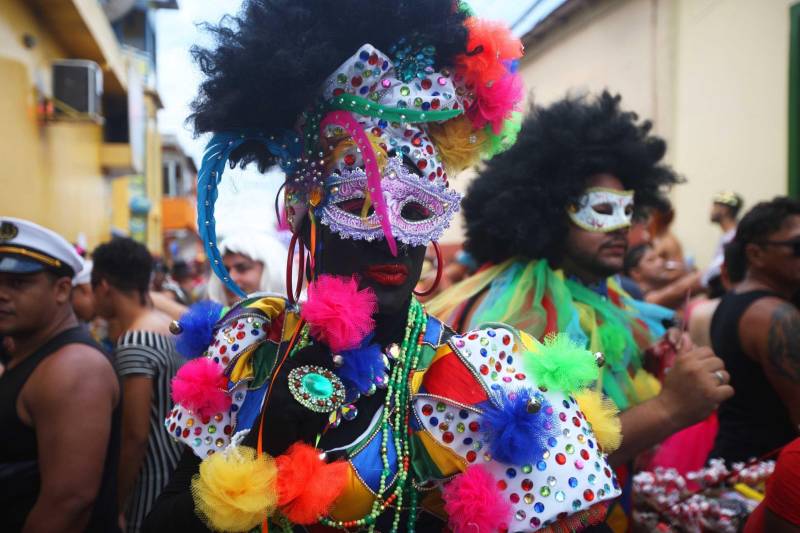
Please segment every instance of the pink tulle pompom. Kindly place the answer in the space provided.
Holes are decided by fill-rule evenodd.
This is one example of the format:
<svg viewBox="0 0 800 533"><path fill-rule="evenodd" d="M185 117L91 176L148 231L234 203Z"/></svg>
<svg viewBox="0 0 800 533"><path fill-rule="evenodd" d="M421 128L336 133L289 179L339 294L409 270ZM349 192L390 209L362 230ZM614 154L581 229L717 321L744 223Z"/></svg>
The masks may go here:
<svg viewBox="0 0 800 533"><path fill-rule="evenodd" d="M448 522L454 533L485 532L495 532L505 529L508 525L511 518L512 508L496 487L496 481L489 471L482 465L472 465L463 473L457 476L443 488L442 495L445 502L444 508L448 516Z"/></svg>
<svg viewBox="0 0 800 533"><path fill-rule="evenodd" d="M471 107L467 110L467 114L476 130L482 128L489 123L494 134L500 134L505 120L511 117L512 112L516 110L523 97L523 84L519 74L509 74L488 86L476 86L476 98Z"/></svg>
<svg viewBox="0 0 800 533"><path fill-rule="evenodd" d="M227 411L231 404L231 399L226 392L228 378L223 374L221 365L206 357L202 357L188 362L181 367L172 381L172 400L201 417L209 417Z"/></svg>
<svg viewBox="0 0 800 533"><path fill-rule="evenodd" d="M354 277L349 278L329 275L322 275L308 286L308 299L301 309L301 315L310 325L310 333L315 339L328 345L334 353L358 347L363 339L375 328L372 316L377 310L377 298L371 289L358 290L358 280Z"/></svg>

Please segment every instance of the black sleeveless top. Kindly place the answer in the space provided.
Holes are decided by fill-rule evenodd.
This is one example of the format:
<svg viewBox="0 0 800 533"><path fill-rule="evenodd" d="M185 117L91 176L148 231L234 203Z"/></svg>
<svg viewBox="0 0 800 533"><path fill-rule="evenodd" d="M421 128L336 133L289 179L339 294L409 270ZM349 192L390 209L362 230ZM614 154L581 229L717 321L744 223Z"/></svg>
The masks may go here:
<svg viewBox="0 0 800 533"><path fill-rule="evenodd" d="M19 418L16 407L19 394L32 373L44 359L64 346L70 344L85 344L103 353L102 349L82 327L76 327L64 331L52 338L18 365L5 371L0 378L0 426L2 433L0 440L0 518L3 531L15 532L21 530L27 517L38 497L40 486L38 463L38 449L35 429L23 423ZM86 532L118 532L117 489L116 485L119 449L119 406L113 410L110 437L101 482Z"/></svg>
<svg viewBox="0 0 800 533"><path fill-rule="evenodd" d="M731 378L730 382L735 392L734 396L721 404L718 411L719 429L713 449L709 457L722 457L728 464L761 456L787 443L796 437L787 409L767 378L761 365L744 353L740 343L739 323L746 310L757 300L774 294L768 291L757 290L738 294L730 293L724 295L712 318L710 332L713 350L723 360Z"/></svg>

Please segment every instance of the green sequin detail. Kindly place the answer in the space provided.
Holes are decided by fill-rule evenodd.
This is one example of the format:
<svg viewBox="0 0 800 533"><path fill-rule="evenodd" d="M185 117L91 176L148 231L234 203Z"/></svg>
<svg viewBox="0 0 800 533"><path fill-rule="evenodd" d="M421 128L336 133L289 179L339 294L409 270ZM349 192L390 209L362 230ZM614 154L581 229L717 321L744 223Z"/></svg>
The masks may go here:
<svg viewBox="0 0 800 533"><path fill-rule="evenodd" d="M305 390L315 397L324 399L330 397L333 393L333 385L331 381L320 374L314 373L309 373L302 378L302 385Z"/></svg>

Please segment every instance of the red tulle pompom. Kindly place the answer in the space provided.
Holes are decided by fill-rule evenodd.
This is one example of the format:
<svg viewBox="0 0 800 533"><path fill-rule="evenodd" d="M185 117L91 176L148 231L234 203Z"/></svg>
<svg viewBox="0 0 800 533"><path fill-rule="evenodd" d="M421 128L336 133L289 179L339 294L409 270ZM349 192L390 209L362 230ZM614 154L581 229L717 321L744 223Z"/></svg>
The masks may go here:
<svg viewBox="0 0 800 533"><path fill-rule="evenodd" d="M281 513L293 523L303 525L316 523L321 516L328 514L330 507L343 491L347 482L348 463L341 461L326 463L320 456L320 451L302 442L296 442L282 455L276 458L278 473L278 505Z"/></svg>
<svg viewBox="0 0 800 533"><path fill-rule="evenodd" d="M228 378L224 375L222 366L210 359L203 357L188 362L180 368L172 381L172 400L201 417L209 417L227 411L231 404L231 399L226 392Z"/></svg>
<svg viewBox="0 0 800 533"><path fill-rule="evenodd" d="M507 25L501 22L489 21L470 17L465 23L468 30L467 52L458 56L456 60L458 73L464 77L467 84L471 84L476 87L489 85L507 75L509 71L506 63L522 57L523 48L520 40L513 35Z"/></svg>
<svg viewBox="0 0 800 533"><path fill-rule="evenodd" d="M322 275L308 287L308 300L301 309L301 315L310 325L310 333L315 339L328 345L334 353L358 347L363 339L375 328L372 316L377 310L377 299L372 289L358 290L358 280L354 277L349 278L329 275Z"/></svg>
<svg viewBox="0 0 800 533"><path fill-rule="evenodd" d="M492 131L495 135L499 135L503 129L504 121L512 116L523 96L523 82L518 74L509 74L488 86L480 86L475 89L476 95L475 101L467 111L467 115L476 129L482 128L487 124L491 125Z"/></svg>
<svg viewBox="0 0 800 533"><path fill-rule="evenodd" d="M454 533L485 532L495 532L505 529L508 525L511 518L512 507L502 496L496 485L496 481L489 471L482 465L472 465L463 473L457 476L442 489L442 496L445 502L444 508L448 516L448 523Z"/></svg>

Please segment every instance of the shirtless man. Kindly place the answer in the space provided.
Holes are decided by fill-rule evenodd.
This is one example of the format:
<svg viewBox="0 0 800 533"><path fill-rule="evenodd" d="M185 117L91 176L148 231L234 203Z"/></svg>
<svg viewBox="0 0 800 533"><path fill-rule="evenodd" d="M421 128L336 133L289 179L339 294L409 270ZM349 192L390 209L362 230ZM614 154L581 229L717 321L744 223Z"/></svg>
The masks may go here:
<svg viewBox="0 0 800 533"><path fill-rule="evenodd" d="M0 426L4 429L0 443L0 511L4 531L44 532L117 531L116 464L118 456L118 420L119 386L110 362L86 331L80 327L71 305L72 277L84 267L82 260L67 241L57 234L32 222L0 216L0 335L10 339L12 348L5 372L0 377Z"/></svg>
<svg viewBox="0 0 800 533"><path fill-rule="evenodd" d="M726 250L726 258L745 267L744 279L730 292L723 296L710 325L713 350L725 361L736 395L721 404L719 410L719 431L711 457L723 457L727 462L741 461L768 453L796 438L800 427L800 313L790 300L800 289L800 202L782 196L771 201L759 203L742 218L735 237Z"/></svg>

